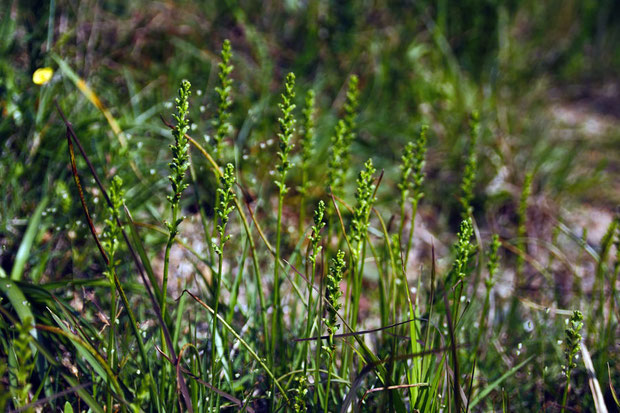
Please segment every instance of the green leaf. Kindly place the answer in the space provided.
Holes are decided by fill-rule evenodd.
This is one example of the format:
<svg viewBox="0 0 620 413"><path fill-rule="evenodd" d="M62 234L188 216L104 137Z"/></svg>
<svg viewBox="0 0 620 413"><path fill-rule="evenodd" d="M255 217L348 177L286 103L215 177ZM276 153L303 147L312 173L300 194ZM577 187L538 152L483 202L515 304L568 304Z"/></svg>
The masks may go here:
<svg viewBox="0 0 620 413"><path fill-rule="evenodd" d="M60 328L66 333L65 335L74 345L77 349L79 353L91 366L98 375L103 378L106 378L108 375L104 366L105 363L98 361L89 350L84 346L85 342L80 338L74 335L69 327L53 312L48 307L48 310Z"/></svg>
<svg viewBox="0 0 620 413"><path fill-rule="evenodd" d="M64 413L73 413L73 409L70 403L67 401L64 406Z"/></svg>
<svg viewBox="0 0 620 413"><path fill-rule="evenodd" d="M609 363L607 363L608 371L609 382L609 386L611 391L612 396L617 406L620 407L620 402L616 392L612 384L611 374L610 370Z"/></svg>
<svg viewBox="0 0 620 413"><path fill-rule="evenodd" d="M19 248L16 256L14 265L12 269L10 278L13 280L20 281L23 275L23 271L33 243L38 232L42 214L47 205L48 199L46 196L39 204L33 214L29 219L30 221Z"/></svg>
<svg viewBox="0 0 620 413"><path fill-rule="evenodd" d="M22 323L27 319L30 319L33 324L35 319L29 305L29 304L17 283L10 279L7 279L4 271L0 267L0 291L6 296ZM38 338L36 329L32 328L30 333L35 339Z"/></svg>

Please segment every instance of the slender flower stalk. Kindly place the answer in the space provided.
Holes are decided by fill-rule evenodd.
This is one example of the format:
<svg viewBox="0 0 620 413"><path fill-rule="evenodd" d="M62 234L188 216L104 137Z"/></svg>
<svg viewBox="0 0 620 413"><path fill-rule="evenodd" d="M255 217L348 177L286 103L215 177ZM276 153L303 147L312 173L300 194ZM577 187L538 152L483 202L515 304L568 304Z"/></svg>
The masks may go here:
<svg viewBox="0 0 620 413"><path fill-rule="evenodd" d="M359 79L357 75L353 74L349 79L344 108L344 115L343 119L346 127L346 132L344 142L345 151L343 155L343 159L342 170L347 171L350 165L350 148L355 139L357 131L357 119L359 103Z"/></svg>
<svg viewBox="0 0 620 413"><path fill-rule="evenodd" d="M232 126L229 122L231 114L230 109L233 103L231 93L233 80L231 79L230 75L234 67L230 62L232 55L230 40L226 39L222 45L221 56L221 61L218 65L219 71L218 76L219 80L219 84L215 89L218 96L218 105L217 116L213 123L215 130L214 138L215 156L216 160L221 160L223 156L222 151L222 143L232 130Z"/></svg>
<svg viewBox="0 0 620 413"><path fill-rule="evenodd" d="M461 215L464 220L473 215L473 207L471 203L473 199L473 194L477 170L477 162L476 147L480 132L479 112L473 112L470 121L470 137L469 154L466 163L463 178L461 184L461 196L459 200L462 208Z"/></svg>
<svg viewBox="0 0 620 413"><path fill-rule="evenodd" d="M112 180L109 195L112 206L107 207L108 216L105 220L105 228L102 235L102 244L109 260L105 274L109 282L110 288L110 301L111 305L108 336L107 357L109 367L111 371L114 371L116 364L116 326L117 302L115 279L116 275L115 273L117 264L116 253L118 251L122 229L119 227L118 222L120 212L123 206L123 200L122 179L116 175ZM109 392L106 400L107 408L111 411L113 404L112 392Z"/></svg>
<svg viewBox="0 0 620 413"><path fill-rule="evenodd" d="M345 176L346 171L343 167L344 158L347 151L346 142L346 134L347 132L345 120L340 119L335 128L334 134L331 139L330 158L328 162L328 183L331 193L338 196L343 196Z"/></svg>
<svg viewBox="0 0 620 413"><path fill-rule="evenodd" d="M325 207L325 203L321 200L318 204L314 212L314 224L309 239L311 243L312 249L311 255L307 257L311 264L311 275L309 280L308 293L307 319L306 332L306 337L311 336L313 315L313 285L316 274L316 260L322 248L320 244L321 238L320 232L325 225L324 219ZM304 360L304 373L306 373L308 361L308 352L309 346L306 342L304 351L305 355ZM318 378L318 364L315 370Z"/></svg>
<svg viewBox="0 0 620 413"><path fill-rule="evenodd" d="M581 348L581 343L582 337L580 333L583 326L583 314L579 311L575 310L569 320L568 328L565 331L565 356L566 364L563 366L563 370L566 376L566 383L562 399L561 408L561 413L565 412L567 399L570 387L570 379L573 369L577 366L575 362L576 357Z"/></svg>
<svg viewBox="0 0 620 413"><path fill-rule="evenodd" d="M606 335L606 339L608 346L614 339L614 327L613 329L614 319L613 314L616 314L615 311L617 292L617 282L620 271L620 214L614 218L616 230L615 247L616 251L615 260L612 272L611 271L612 277L610 282L611 288L611 298L609 301L608 313L609 315L607 323Z"/></svg>
<svg viewBox="0 0 620 413"><path fill-rule="evenodd" d="M170 172L169 179L172 191L167 197L171 210L171 220L165 222L169 234L164 255L164 261L161 302L161 314L162 320L166 320L167 302L167 289L169 269L170 250L178 233L178 227L185 217L179 217L180 201L183 191L190 185L185 182L185 175L189 165L189 144L185 135L189 129L189 122L188 118L190 89L191 85L189 81L183 80L178 90L178 96L175 100L177 113L172 115L177 124L172 131L174 142L170 147L172 154L172 160L169 164ZM164 386L170 372L170 368L167 364L161 371L160 392L163 396ZM166 349L166 345L162 332L162 347Z"/></svg>
<svg viewBox="0 0 620 413"><path fill-rule="evenodd" d="M489 316L490 298L492 289L496 282L495 276L496 276L499 266L499 261L498 250L501 245L498 234L493 234L492 240L487 253L487 263L488 277L485 281L486 290L485 299L483 306L483 311L481 312L477 337L476 342L475 352L472 352L472 359L477 356L478 351L482 335L486 330L486 327Z"/></svg>
<svg viewBox="0 0 620 413"><path fill-rule="evenodd" d="M394 246L402 245L405 220L405 208L408 201L411 206L411 219L406 248L404 252L404 265L406 266L413 239L415 220L419 203L424 194L422 190L422 186L425 176L423 170L425 163L427 136L428 125L423 125L418 135L415 140L407 144L405 150L400 167L401 171L401 179L398 185L401 195L400 205L401 215L401 219L398 236L400 241Z"/></svg>
<svg viewBox="0 0 620 413"><path fill-rule="evenodd" d="M469 260L474 248L472 245L470 240L473 234L473 228L471 219L464 219L461 224L457 238L457 242L455 246L456 252L456 257L451 270L451 276L455 278L452 280L456 282L462 279L467 275L466 270Z"/></svg>
<svg viewBox="0 0 620 413"><path fill-rule="evenodd" d="M328 304L327 309L327 316L323 320L327 330L328 339L327 344L322 346L323 351L327 361L328 377L325 392L325 397L324 412L327 413L329 404L331 379L334 357L336 349L334 341L334 337L339 327L337 320L337 314L342 305L338 301L342 294L340 286L346 265L344 259L345 253L339 249L335 258L331 259L331 264L328 272L325 291L325 299Z"/></svg>
<svg viewBox="0 0 620 413"><path fill-rule="evenodd" d="M456 257L448 277L450 282L454 287L454 306L453 323L459 322L457 318L459 311L459 307L464 284L464 280L467 275L467 269L469 261L475 250L475 246L470 242L473 235L473 226L471 217L462 221L457 238L457 242L455 246L456 253Z"/></svg>
<svg viewBox="0 0 620 413"><path fill-rule="evenodd" d="M314 123L315 109L315 94L312 89L307 92L305 100L305 105L302 111L302 127L300 139L302 164L301 173L302 171L300 190L300 205L299 228L299 232L302 233L304 229L305 215L305 203L310 183L309 180L309 169L312 167L310 163L314 152L314 141L315 127Z"/></svg>
<svg viewBox="0 0 620 413"><path fill-rule="evenodd" d="M189 100L191 84L188 80L183 80L178 91L178 97L175 99L177 114L172 114L177 123L172 132L174 143L170 145L173 157L172 162L169 163L171 173L168 177L172 188L172 193L167 198L171 207L171 221L166 223L169 233L168 241L166 247L164 258L164 264L162 290L162 318L165 319L166 309L166 295L168 278L170 249L178 233L178 227L185 217L179 217L180 201L182 193L189 185L185 181L185 175L189 165L189 145L185 135L189 129L189 121L187 118L189 110Z"/></svg>
<svg viewBox="0 0 620 413"><path fill-rule="evenodd" d="M513 287L515 292L519 291L522 282L524 278L525 259L524 256L527 250L527 244L526 240L527 232L526 228L527 218L527 210L528 202L531 192L533 174L529 171L525 177L519 202L518 211L518 218L517 233L518 239L516 244L521 253L517 254L515 272L514 283ZM519 305L518 294L514 293L510 307L509 316L512 319L516 318L517 310Z"/></svg>
<svg viewBox="0 0 620 413"><path fill-rule="evenodd" d="M375 200L374 195L375 187L373 183L374 178L373 176L376 171L374 167L371 158L364 164L365 168L361 171L357 180L357 187L355 197L357 201L357 205L354 210L351 225L351 231L352 258L354 265L354 271L352 271L353 289L353 308L350 321L352 328L355 329L357 324L357 318L359 307L359 300L361 293L361 284L365 258L365 243L367 236L370 214L373 205Z"/></svg>
<svg viewBox="0 0 620 413"><path fill-rule="evenodd" d="M325 202L319 201L317 207L314 211L314 224L312 227L312 232L310 235L310 242L312 245L312 253L308 258L312 265L310 280L310 283L313 283L316 276L316 261L321 251L321 230L325 225L324 219L325 215ZM312 331L312 327L311 320L313 319L312 314L313 305L312 300L312 284L308 286L308 323L306 326L306 337L309 337ZM314 372L314 377L315 383L320 383L320 378L319 370L320 362L320 346L317 345L316 364ZM318 391L314 391L314 402L317 403ZM321 329L321 321L318 317L318 330L320 335ZM305 363L307 363L308 357L308 347L306 344L306 352ZM319 299L319 308L322 308L320 304L320 296ZM304 364L304 372L306 369L306 364Z"/></svg>
<svg viewBox="0 0 620 413"><path fill-rule="evenodd" d="M354 331L357 327L357 323L365 259L367 235L371 210L375 200L374 195L375 190L373 174L377 171L374 167L371 158L364 164L365 168L360 173L357 180L356 198L357 204L354 210L351 225L351 252L352 270L350 276L350 282L347 284L345 314L348 318L350 325ZM348 348L346 349L342 365L343 369L342 374L346 377L349 361L351 354Z"/></svg>
<svg viewBox="0 0 620 413"><path fill-rule="evenodd" d="M525 177L518 209L518 227L517 229L519 241L519 246L522 252L526 253L526 243L525 239L527 235L526 222L527 224L527 212L528 200L531 194L533 176L533 172L528 172ZM523 271L525 263L525 260L522 254L518 254L517 259L517 267L516 271L517 275L515 278L516 283L515 288L518 288L518 283L523 277Z"/></svg>
<svg viewBox="0 0 620 413"><path fill-rule="evenodd" d="M212 385L218 387L219 383L216 380L216 351L215 338L217 334L217 318L221 289L223 265L223 254L224 244L229 240L230 235L226 233L226 226L229 220L230 213L235 209L234 202L235 195L234 190L234 186L236 182L235 169L230 162L226 166L220 179L220 185L217 191L217 202L215 206L215 213L218 220L217 228L217 232L219 239L219 244L214 241L212 247L218 257L218 261L217 274L214 280L214 288L215 292L213 308L214 312L212 331L211 362L211 375ZM217 397L216 410L219 410L219 396L212 392L210 403Z"/></svg>
<svg viewBox="0 0 620 413"><path fill-rule="evenodd" d="M351 228L351 236L352 242L355 247L352 252L355 260L359 259L361 255L363 246L368 230L370 212L374 201L374 193L375 187L373 183L374 178L373 176L376 171L370 158L364 165L364 169L361 171L357 180L357 187L355 197L357 201L357 205L354 210Z"/></svg>
<svg viewBox="0 0 620 413"><path fill-rule="evenodd" d="M282 100L278 105L282 115L278 119L280 130L278 134L279 144L277 172L278 178L275 183L279 190L276 235L276 253L274 271L274 298L273 302L274 308L272 322L271 361L273 365L277 349L276 342L280 336L282 317L281 311L280 284L280 276L279 272L281 252L281 235L282 213L284 197L289 189L286 185L286 176L292 165L289 160L290 153L294 146L292 140L295 130L295 119L292 113L296 106L292 103L295 96L294 88L295 86L295 74L289 73L286 78L285 89L281 96Z"/></svg>
<svg viewBox="0 0 620 413"><path fill-rule="evenodd" d="M344 109L344 115L338 122L331 140L330 159L328 163L328 182L331 192L338 196L342 195L344 188L345 175L349 168L350 160L350 147L355 139L357 126L356 118L359 101L358 76L352 75L349 80Z"/></svg>
<svg viewBox="0 0 620 413"><path fill-rule="evenodd" d="M590 314L588 326L588 333L593 334L595 330L594 320L605 320L604 312L605 296L608 291L606 288L606 273L608 270L607 265L614 242L614 236L617 230L620 230L620 219L613 219L608 226L605 233L601 239L599 256L595 271L595 278L592 292L593 296L598 296L597 305L592 305L590 309ZM611 288L616 289L615 286Z"/></svg>

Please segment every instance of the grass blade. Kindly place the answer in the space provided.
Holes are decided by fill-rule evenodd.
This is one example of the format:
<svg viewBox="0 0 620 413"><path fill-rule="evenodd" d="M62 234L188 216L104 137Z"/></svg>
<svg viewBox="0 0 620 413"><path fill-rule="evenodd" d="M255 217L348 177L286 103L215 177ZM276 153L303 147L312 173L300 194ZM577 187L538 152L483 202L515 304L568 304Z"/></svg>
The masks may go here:
<svg viewBox="0 0 620 413"><path fill-rule="evenodd" d="M516 373L520 369L533 359L535 355L532 355L517 365L512 368L488 386L474 397L470 404L470 409L472 409L490 393L496 388L505 380Z"/></svg>
<svg viewBox="0 0 620 413"><path fill-rule="evenodd" d="M34 316L30 308L29 304L17 283L12 280L4 278L0 278L0 291L6 296L22 323L29 318L34 326ZM29 332L35 339L39 336L34 328Z"/></svg>
<svg viewBox="0 0 620 413"><path fill-rule="evenodd" d="M48 202L48 198L44 197L35 210L33 214L29 219L29 223L23 239L19 247L11 273L10 278L15 281L21 280L24 268L30 252L31 248L37 234L41 220L42 214Z"/></svg>
<svg viewBox="0 0 620 413"><path fill-rule="evenodd" d="M75 85L86 98L103 114L122 147L127 148L127 141L118 123L96 94L86 83L69 65L66 61L54 53L51 54L52 59L57 63L60 68Z"/></svg>
<svg viewBox="0 0 620 413"><path fill-rule="evenodd" d="M616 392L613 386L610 369L609 363L607 363L608 371L608 373L609 385L612 396L617 406L620 407L620 401Z"/></svg>
<svg viewBox="0 0 620 413"><path fill-rule="evenodd" d="M581 351L583 358L584 364L586 368L588 379L589 386L591 391L594 402L596 413L606 413L608 412L599 382L598 382L590 354L584 342L581 342Z"/></svg>
<svg viewBox="0 0 620 413"><path fill-rule="evenodd" d="M104 409L102 408L85 388L79 387L79 383L72 377L67 374L61 374L65 380L74 388L76 388L76 392L80 397L85 402L94 413L105 413Z"/></svg>

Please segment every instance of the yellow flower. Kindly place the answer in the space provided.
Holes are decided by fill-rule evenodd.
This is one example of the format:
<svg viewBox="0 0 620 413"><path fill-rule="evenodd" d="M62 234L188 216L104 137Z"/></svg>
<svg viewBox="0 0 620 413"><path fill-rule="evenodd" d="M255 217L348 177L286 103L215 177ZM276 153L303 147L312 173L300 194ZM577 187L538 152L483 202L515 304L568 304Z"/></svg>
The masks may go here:
<svg viewBox="0 0 620 413"><path fill-rule="evenodd" d="M36 70L33 74L32 79L34 83L38 85L42 85L48 82L52 77L54 72L52 68L48 67L43 67L45 68L40 68Z"/></svg>

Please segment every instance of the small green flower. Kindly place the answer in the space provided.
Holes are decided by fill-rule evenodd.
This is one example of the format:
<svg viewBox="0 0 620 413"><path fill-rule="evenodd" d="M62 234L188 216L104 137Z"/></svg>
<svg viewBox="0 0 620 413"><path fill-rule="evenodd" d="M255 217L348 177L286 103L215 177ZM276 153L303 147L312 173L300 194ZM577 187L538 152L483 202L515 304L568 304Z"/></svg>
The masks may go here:
<svg viewBox="0 0 620 413"><path fill-rule="evenodd" d="M342 305L338 301L342 294L340 287L340 283L343 277L345 267L344 252L339 250L335 258L332 258L326 279L325 298L328 304L327 309L327 317L323 318L324 323L327 329L328 337L327 343L321 345L322 354L326 359L328 375L325 391L329 398L332 372L334 366L334 358L336 351L336 346L334 342L334 336L339 327L337 320L337 315ZM327 413L329 403L326 401L324 412Z"/></svg>
<svg viewBox="0 0 620 413"><path fill-rule="evenodd" d="M355 139L357 111L359 104L358 76L352 75L349 79L343 118L339 120L336 126L334 134L331 140L331 154L328 166L328 180L331 191L337 195L342 195L344 186L345 175L349 168L350 158L350 149L351 145Z"/></svg>
<svg viewBox="0 0 620 413"><path fill-rule="evenodd" d="M326 300L329 304L327 311L328 316L324 320L326 326L330 337L333 336L339 327L337 320L337 314L341 307L341 305L338 301L342 294L340 286L346 265L344 259L345 253L340 250L337 253L336 258L332 258L327 277L325 295Z"/></svg>
<svg viewBox="0 0 620 413"><path fill-rule="evenodd" d="M314 127L315 95L313 90L309 90L306 95L305 101L305 105L302 111L302 125L300 145L301 145L302 169L304 172L304 178L305 178L310 167L310 162L313 155L314 135L315 132ZM304 180L300 189L304 195L307 191L309 182L305 179Z"/></svg>
<svg viewBox="0 0 620 413"><path fill-rule="evenodd" d="M31 383L30 378L35 366L35 361L32 356L32 352L30 346L32 340L31 331L34 325L34 320L29 315L21 323L16 323L17 333L17 337L10 343L9 347L15 356L15 364L9 368L9 375L15 379L15 385L9 385L10 392L16 407L21 407L25 405L29 402L29 395L31 388Z"/></svg>
<svg viewBox="0 0 620 413"><path fill-rule="evenodd" d="M580 350L582 337L580 333L583 326L583 314L579 311L575 309L569 320L568 326L565 330L566 340L565 338L564 349L566 364L562 367L567 376L568 380L570 380L570 375L572 371L577 365L574 361L575 357Z"/></svg>
<svg viewBox="0 0 620 413"><path fill-rule="evenodd" d="M233 127L229 122L231 114L230 109L233 103L231 93L233 80L229 77L234 67L230 62L232 55L230 40L226 39L222 45L221 56L221 61L218 65L219 71L218 76L219 80L219 84L215 89L218 96L218 104L217 117L213 122L216 132L214 136L215 154L216 159L220 159L222 155L222 142L227 137Z"/></svg>
<svg viewBox="0 0 620 413"><path fill-rule="evenodd" d="M356 120L358 113L357 113L359 105L359 80L358 76L354 74L349 79L344 108L344 115L343 119L345 123L347 132L345 136L345 144L347 151L345 154L345 164L343 167L346 171L348 168L349 155L348 150L355 139L357 124Z"/></svg>
<svg viewBox="0 0 620 413"><path fill-rule="evenodd" d="M568 326L565 331L566 338L565 339L564 348L566 364L561 367L566 377L566 383L562 399L561 407L561 412L564 413L570 386L570 380L573 369L577 367L576 363L574 362L581 348L581 343L582 337L580 333L583 326L583 316L581 312L577 310L575 310L568 321Z"/></svg>
<svg viewBox="0 0 620 413"><path fill-rule="evenodd" d="M338 196L342 195L344 188L344 183L346 170L343 168L343 164L346 152L346 135L347 131L345 121L341 119L337 123L334 134L331 139L331 155L328 164L328 181L331 192Z"/></svg>
<svg viewBox="0 0 620 413"><path fill-rule="evenodd" d="M102 244L108 256L110 270L113 270L116 265L115 256L119 246L122 228L118 226L117 219L119 219L121 210L122 210L124 201L123 199L124 193L122 186L123 181L118 175L113 177L109 190L109 196L112 206L107 206L107 212L108 216L105 220L105 227L102 236ZM107 275L111 277L108 270Z"/></svg>
<svg viewBox="0 0 620 413"><path fill-rule="evenodd" d="M306 397L308 392L307 379L304 375L298 375L296 378L296 383L293 389L294 395L293 404L293 408L294 412L299 413L307 411L306 402Z"/></svg>
<svg viewBox="0 0 620 413"><path fill-rule="evenodd" d="M489 274L489 278L485 281L486 287L490 289L494 286L496 281L495 278L499 265L499 261L498 250L501 245L498 234L493 234L491 244L487 253L487 257L488 259L487 263L487 267Z"/></svg>
<svg viewBox="0 0 620 413"><path fill-rule="evenodd" d="M305 165L309 162L313 153L313 148L315 128L314 113L315 115L315 94L312 89L307 92L305 99L305 105L302 111L302 120L303 118L301 136L302 159Z"/></svg>
<svg viewBox="0 0 620 413"><path fill-rule="evenodd" d="M367 234L371 209L374 202L374 193L375 187L373 183L373 174L377 171L374 167L371 158L365 164L365 169L361 171L357 180L357 188L355 196L357 201L357 205L353 213L351 237L354 243L357 247L353 252L355 260L358 258L362 244Z"/></svg>
<svg viewBox="0 0 620 413"><path fill-rule="evenodd" d="M279 174L279 179L275 182L281 194L285 194L288 190L285 183L285 178L288 171L291 167L289 159L289 155L294 146L292 142L292 138L295 132L295 125L296 121L293 115L293 111L296 107L293 101L295 94L294 90L295 84L295 74L289 73L286 78L285 89L281 96L282 102L278 104L282 116L277 119L280 126L280 133L278 133L279 141L279 150L277 154L280 162L277 166L277 170Z"/></svg>
<svg viewBox="0 0 620 413"><path fill-rule="evenodd" d="M217 230L221 240L221 245L218 246L214 241L213 246L214 249L218 255L222 255L222 248L224 244L230 237L230 235L225 235L225 229L228 222L230 213L236 208L233 204L235 196L234 187L236 182L235 169L231 163L228 163L225 168L223 174L220 178L220 186L217 190L217 202L215 208L215 213L219 220L217 227Z"/></svg>
<svg viewBox="0 0 620 413"><path fill-rule="evenodd" d="M470 123L470 141L469 154L467 160L461 185L461 196L460 201L462 209L462 216L464 219L471 216L473 213L473 208L471 204L473 197L477 168L478 168L476 152L476 147L479 136L480 130L479 113L476 111L472 113Z"/></svg>
<svg viewBox="0 0 620 413"><path fill-rule="evenodd" d="M471 218L468 218L462 221L457 238L457 242L455 246L456 252L456 257L451 270L451 276L455 277L454 281L461 280L467 275L467 267L469 260L475 249L475 247L471 242L471 238L473 235L473 227Z"/></svg>
<svg viewBox="0 0 620 413"><path fill-rule="evenodd" d="M415 140L408 143L405 148L405 152L402 157L402 164L400 165L401 173L401 179L397 187L401 190L402 202L410 197L411 202L417 202L422 198L423 194L421 190L424 179L424 174L423 170L425 163L427 136L428 125L423 125L418 136Z"/></svg>
<svg viewBox="0 0 620 413"><path fill-rule="evenodd" d="M170 145L172 153L172 162L169 163L170 171L169 179L171 183L172 193L167 198L171 206L171 222L166 221L165 224L168 229L169 234L164 255L164 265L161 291L165 295L167 291L169 266L169 260L170 250L174 240L178 234L178 228L184 217L179 217L180 201L182 193L189 185L184 181L186 172L189 167L189 146L187 138L185 136L189 128L189 121L187 118L189 110L190 82L184 79L178 91L178 96L175 100L176 104L177 114L172 114L177 123L172 132L174 143ZM162 317L166 312L166 302L165 299L161 302Z"/></svg>
<svg viewBox="0 0 620 413"><path fill-rule="evenodd" d="M172 152L172 160L169 164L171 172L169 178L172 188L172 194L167 197L168 201L175 207L178 206L182 193L189 185L184 182L185 174L189 166L189 145L185 135L189 129L189 121L187 118L189 110L189 104L188 100L191 93L190 89L191 85L189 81L183 80L178 91L178 96L175 100L176 104L177 114L172 114L177 123L172 132L174 139L174 143L169 146ZM171 232L175 232L180 220L167 225Z"/></svg>
<svg viewBox="0 0 620 413"><path fill-rule="evenodd" d="M318 204L317 208L314 212L314 224L309 238L311 242L312 246L312 253L308 259L313 263L315 263L318 254L321 250L321 246L319 245L321 238L320 231L325 225L324 218L325 208L325 204L321 199Z"/></svg>

